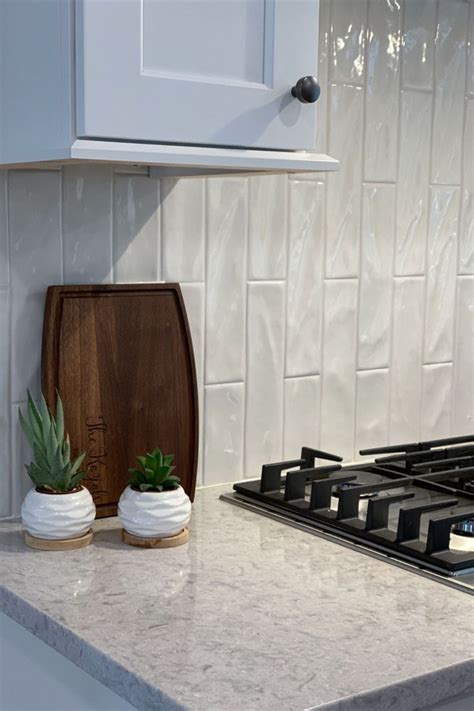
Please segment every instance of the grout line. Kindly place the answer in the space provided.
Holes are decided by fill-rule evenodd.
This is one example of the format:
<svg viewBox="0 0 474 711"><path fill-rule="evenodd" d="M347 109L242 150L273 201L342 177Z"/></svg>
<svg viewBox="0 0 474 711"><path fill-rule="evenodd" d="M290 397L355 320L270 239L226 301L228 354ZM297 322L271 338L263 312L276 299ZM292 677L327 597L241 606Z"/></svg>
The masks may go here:
<svg viewBox="0 0 474 711"><path fill-rule="evenodd" d="M64 204L63 206L64 198L64 172L62 166L60 171L59 194L59 218L60 240L60 283L64 285L64 221L63 214Z"/></svg>
<svg viewBox="0 0 474 711"><path fill-rule="evenodd" d="M13 292L11 274L11 236L10 213L10 171L6 171L5 189L7 230L6 234L7 244L8 273L9 281L8 306L8 317L7 332L8 342L7 369L9 376L7 384L8 422L7 433L8 441L6 444L8 450L9 460L9 507L10 515L13 515L14 502L13 479L15 475L13 464L14 453L13 440L13 435L14 431L12 419L12 409L11 402L13 389L12 385L13 379L13 320L12 316L13 304Z"/></svg>
<svg viewBox="0 0 474 711"><path fill-rule="evenodd" d="M257 284L261 285L270 284L285 284L285 280L280 278L281 279L247 279L247 283L248 285Z"/></svg>
<svg viewBox="0 0 474 711"><path fill-rule="evenodd" d="M162 280L164 271L164 237L163 220L162 197L162 179L157 179L156 183L158 219L157 220L157 233L156 237L157 241L157 259L156 268L157 280Z"/></svg>
<svg viewBox="0 0 474 711"><path fill-rule="evenodd" d="M453 365L453 359L449 360L443 361L423 361L422 363L422 367L430 366L447 365Z"/></svg>
<svg viewBox="0 0 474 711"><path fill-rule="evenodd" d="M293 374L284 376L284 380L295 380L311 378L316 377L320 377L321 375L321 371L317 372L311 371L312 372L300 373L295 375Z"/></svg>
<svg viewBox="0 0 474 711"><path fill-rule="evenodd" d="M204 234L203 247L204 251L203 260L204 281L203 286L203 298L202 329L202 356L203 360L202 365L202 395L203 399L202 408L202 421L201 425L202 431L201 444L202 448L201 457L201 482L205 485L205 473L206 429L203 424L207 421L207 410L205 390L207 351L207 333L206 329L207 319L207 287L208 265L207 261L208 255L208 228L209 224L208 215L208 202L209 198L208 193L208 179L203 177L203 226Z"/></svg>
<svg viewBox="0 0 474 711"><path fill-rule="evenodd" d="M241 448L242 456L241 458L242 466L241 476L244 477L247 470L247 424L249 396L249 339L248 335L249 317L249 284L248 280L244 286L245 292L244 331L244 397L242 423L242 441ZM244 265L244 273L248 278L249 258L250 211L250 182L247 177L246 182L247 189L246 194L246 216L247 218L245 226L246 231L245 236Z"/></svg>
<svg viewBox="0 0 474 711"><path fill-rule="evenodd" d="M285 217L285 238L284 242L285 254L285 262L284 299L282 314L283 319L282 330L282 408L281 431L281 447L280 452L283 460L285 455L286 409L286 390L285 379L287 360L287 341L288 319L288 277L289 269L290 243L290 182L287 176L285 183L285 202L286 206Z"/></svg>
<svg viewBox="0 0 474 711"><path fill-rule="evenodd" d="M109 238L109 245L110 267L110 282L113 284L115 281L114 252L114 223L115 219L114 212L114 199L115 185L113 169L110 169L110 192L109 196L110 204Z"/></svg>

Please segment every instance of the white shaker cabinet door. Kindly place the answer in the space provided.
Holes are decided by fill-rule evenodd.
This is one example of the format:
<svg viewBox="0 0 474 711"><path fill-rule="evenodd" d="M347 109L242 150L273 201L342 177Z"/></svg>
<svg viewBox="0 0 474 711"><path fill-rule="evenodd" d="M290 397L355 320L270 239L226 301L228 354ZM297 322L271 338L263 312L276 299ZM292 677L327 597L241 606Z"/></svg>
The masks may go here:
<svg viewBox="0 0 474 711"><path fill-rule="evenodd" d="M314 147L316 124L316 104L302 103L291 95L291 88L301 76L316 75L319 0L76 0L77 136L138 141L284 149L310 149Z"/></svg>

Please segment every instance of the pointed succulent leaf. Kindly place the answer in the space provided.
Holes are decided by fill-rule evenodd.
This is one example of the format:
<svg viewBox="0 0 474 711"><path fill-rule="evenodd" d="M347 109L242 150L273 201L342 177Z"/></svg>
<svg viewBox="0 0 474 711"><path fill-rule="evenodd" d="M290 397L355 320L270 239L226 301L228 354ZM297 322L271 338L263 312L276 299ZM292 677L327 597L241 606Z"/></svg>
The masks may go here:
<svg viewBox="0 0 474 711"><path fill-rule="evenodd" d="M144 483L143 483L139 485L139 489L142 491L147 491L154 488L152 484Z"/></svg>
<svg viewBox="0 0 474 711"><path fill-rule="evenodd" d="M56 390L56 431L58 442L62 443L64 436L64 414L62 402L60 395L58 390Z"/></svg>
<svg viewBox="0 0 474 711"><path fill-rule="evenodd" d="M35 434L31 425L29 421L24 418L21 408L19 408L18 413L20 424L23 431L31 447L33 448L35 443Z"/></svg>
<svg viewBox="0 0 474 711"><path fill-rule="evenodd" d="M144 470L146 466L146 457L144 456L138 456L137 458L141 465Z"/></svg>
<svg viewBox="0 0 474 711"><path fill-rule="evenodd" d="M166 455L163 460L165 465L169 466L173 462L174 456L174 454L169 454L171 455Z"/></svg>
<svg viewBox="0 0 474 711"><path fill-rule="evenodd" d="M71 470L71 474L74 475L78 471L82 464L84 460L86 453L82 452L76 459L72 465Z"/></svg>
<svg viewBox="0 0 474 711"><path fill-rule="evenodd" d="M63 458L64 462L69 462L70 460L70 442L69 437L67 434L62 445Z"/></svg>

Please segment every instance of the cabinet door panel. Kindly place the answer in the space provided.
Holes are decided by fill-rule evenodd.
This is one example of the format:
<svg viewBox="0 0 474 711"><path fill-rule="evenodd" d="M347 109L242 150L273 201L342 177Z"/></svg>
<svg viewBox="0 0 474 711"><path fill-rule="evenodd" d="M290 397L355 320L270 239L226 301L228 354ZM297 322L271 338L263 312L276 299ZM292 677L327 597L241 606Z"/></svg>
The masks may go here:
<svg viewBox="0 0 474 711"><path fill-rule="evenodd" d="M76 0L77 129L79 137L88 137L180 143L290 149L312 148L315 140L315 104L300 104L289 91L300 76L316 73L319 0L119 0Z"/></svg>

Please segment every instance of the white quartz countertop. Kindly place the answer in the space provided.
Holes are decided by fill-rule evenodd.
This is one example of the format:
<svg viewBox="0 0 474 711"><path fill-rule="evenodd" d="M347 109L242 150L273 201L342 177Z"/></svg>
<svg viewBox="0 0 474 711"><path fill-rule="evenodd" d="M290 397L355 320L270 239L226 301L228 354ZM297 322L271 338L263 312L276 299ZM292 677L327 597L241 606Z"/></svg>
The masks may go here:
<svg viewBox="0 0 474 711"><path fill-rule="evenodd" d="M24 546L20 524L0 523L0 609L139 709L189 709L193 711L299 711L307 708L411 711L472 689L474 682L474 663L470 657L474 639L473 599L469 595L358 552L218 500L220 494L231 489L230 485L197 491L189 545L167 550L139 550L122 544L118 519L96 521L94 544L83 550L67 552L38 552Z"/></svg>

